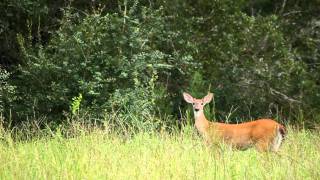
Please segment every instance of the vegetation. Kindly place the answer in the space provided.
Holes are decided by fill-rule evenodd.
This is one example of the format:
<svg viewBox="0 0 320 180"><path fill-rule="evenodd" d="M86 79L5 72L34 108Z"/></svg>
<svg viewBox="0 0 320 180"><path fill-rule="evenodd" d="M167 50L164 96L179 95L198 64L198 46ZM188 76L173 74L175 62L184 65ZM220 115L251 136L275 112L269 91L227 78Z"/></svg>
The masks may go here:
<svg viewBox="0 0 320 180"><path fill-rule="evenodd" d="M76 1L2 0L0 7L0 179L78 178L93 179L105 178L138 179L149 177L160 179L265 179L316 179L320 175L318 171L320 159L319 149L320 97L320 5L318 0L301 1L297 0L287 1L262 0L253 1L201 0L197 1L183 0L158 1L142 0ZM205 146L192 126L193 122L192 114L182 97L183 90L201 98L209 91L214 93L214 101L205 108L208 119L225 122L237 122L268 117L287 125L288 135L279 153L259 153L253 149L246 151L234 151L222 144L212 147Z"/></svg>
<svg viewBox="0 0 320 180"><path fill-rule="evenodd" d="M320 133L312 133L307 130L297 130L289 129L289 133L279 153L260 153L252 149L245 151L234 151L224 146L207 147L202 142L191 126L185 126L181 130L171 134L164 131L160 133L142 132L136 133L132 138L116 133L107 125L105 130L90 128L74 123L74 131L79 135L74 138L63 138L62 130L54 132L48 129L41 131L46 133L38 140L33 139L28 141L13 141L10 132L5 132L0 145L0 179L33 179L46 178L51 179L58 178L77 179L81 178L90 179L144 179L148 177L155 179L230 179L238 178L245 179L316 179L320 176L318 169L320 160L319 147Z"/></svg>
<svg viewBox="0 0 320 180"><path fill-rule="evenodd" d="M319 53L319 1L313 0L306 3L298 1L283 2L263 1L211 1L203 0L198 2L177 0L171 1L90 1L65 2L61 1L54 3L39 1L22 0L0 2L1 17L0 21L1 57L1 75L0 106L6 124L17 125L35 118L46 117L46 123L58 125L75 113L69 108L74 98L81 96L78 113L88 113L98 119L103 120L106 113L115 112L124 116L132 114L126 121L145 125L143 118L137 121L132 117L169 115L177 119L186 108L186 104L182 102L181 92L187 90L197 96L202 96L211 90L215 95L215 110L211 117L222 120L232 111L232 120L265 117L278 118L291 123L313 127L318 123L320 114Z"/></svg>

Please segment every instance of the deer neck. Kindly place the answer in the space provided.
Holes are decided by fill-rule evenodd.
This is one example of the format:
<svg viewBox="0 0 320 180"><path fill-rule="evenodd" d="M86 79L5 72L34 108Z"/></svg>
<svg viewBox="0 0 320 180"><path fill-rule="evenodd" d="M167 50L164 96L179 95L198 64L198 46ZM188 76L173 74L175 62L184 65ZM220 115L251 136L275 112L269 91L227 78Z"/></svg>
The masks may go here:
<svg viewBox="0 0 320 180"><path fill-rule="evenodd" d="M203 110L198 110L200 111L194 111L195 121L195 126L197 129L201 134L205 134L209 126L209 122L206 118L204 114Z"/></svg>

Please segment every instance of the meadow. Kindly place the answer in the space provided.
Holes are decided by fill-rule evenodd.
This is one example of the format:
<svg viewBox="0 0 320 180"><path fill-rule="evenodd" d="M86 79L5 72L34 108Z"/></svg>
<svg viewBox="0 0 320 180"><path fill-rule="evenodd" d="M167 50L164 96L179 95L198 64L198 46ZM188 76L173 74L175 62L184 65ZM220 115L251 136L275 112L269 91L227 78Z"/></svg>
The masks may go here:
<svg viewBox="0 0 320 180"><path fill-rule="evenodd" d="M0 0L0 179L193 179L320 179L320 9L320 0L290 0L276 1L272 0L250 1L209 0L193 1L172 0L167 1L134 0L94 1L83 0L71 1ZM207 118L221 122L243 122L259 118L273 118L287 126L288 134L278 153L261 153L252 148L244 151L232 149L224 144L207 147L193 125L195 120L204 133L207 122L200 112L193 114L188 103L193 103L193 109L204 110ZM245 134L241 137L238 129L226 134L225 139L241 139L235 144L244 146L271 134L271 128L260 127L256 134L264 135L247 142ZM194 99L208 96L201 101ZM185 93L189 94L191 98L185 98ZM241 132L252 132L246 128ZM211 104L203 108L211 99ZM281 141L278 135L275 142Z"/></svg>
<svg viewBox="0 0 320 180"><path fill-rule="evenodd" d="M148 132L139 132L129 135L120 134L106 129L93 128L89 131L79 128L76 136L67 138L58 131L26 140L14 140L12 132L7 132L2 130L0 146L0 179L320 179L320 133L307 130L298 130L288 127L288 135L279 153L261 153L252 148L245 151L234 150L222 145L209 147L205 145L192 126L186 126L181 129L170 133L166 131Z"/></svg>

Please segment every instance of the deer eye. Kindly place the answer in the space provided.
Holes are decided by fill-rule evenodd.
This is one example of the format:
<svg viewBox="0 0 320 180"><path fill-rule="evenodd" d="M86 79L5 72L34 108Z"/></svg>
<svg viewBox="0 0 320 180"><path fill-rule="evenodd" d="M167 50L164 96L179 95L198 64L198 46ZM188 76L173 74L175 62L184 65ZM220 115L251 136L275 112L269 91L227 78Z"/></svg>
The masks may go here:
<svg viewBox="0 0 320 180"><path fill-rule="evenodd" d="M202 106L204 103L201 103Z"/></svg>
<svg viewBox="0 0 320 180"><path fill-rule="evenodd" d="M192 105L195 105L195 103L192 103Z"/></svg>

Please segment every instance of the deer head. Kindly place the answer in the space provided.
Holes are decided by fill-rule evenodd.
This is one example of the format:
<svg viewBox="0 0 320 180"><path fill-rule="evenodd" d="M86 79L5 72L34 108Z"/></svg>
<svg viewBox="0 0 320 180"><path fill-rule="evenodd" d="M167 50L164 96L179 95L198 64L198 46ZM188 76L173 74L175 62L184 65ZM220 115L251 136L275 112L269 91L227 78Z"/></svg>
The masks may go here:
<svg viewBox="0 0 320 180"><path fill-rule="evenodd" d="M197 99L193 97L189 94L185 92L184 91L183 96L185 101L191 104L192 104L194 112L194 115L197 116L198 116L198 115L203 113L203 109L205 105L211 101L213 97L213 93L209 93L204 97L201 99Z"/></svg>

